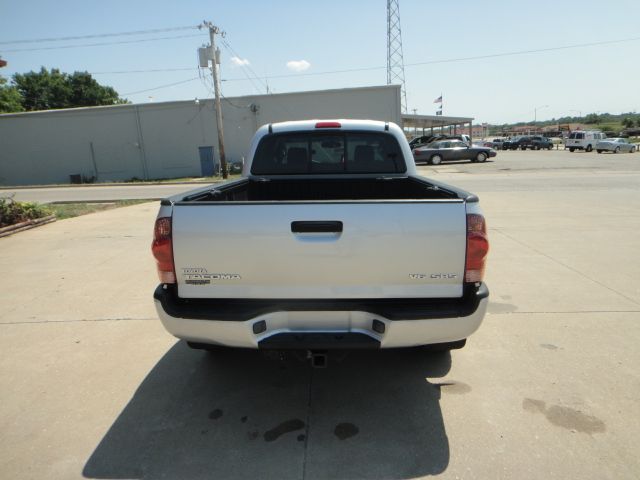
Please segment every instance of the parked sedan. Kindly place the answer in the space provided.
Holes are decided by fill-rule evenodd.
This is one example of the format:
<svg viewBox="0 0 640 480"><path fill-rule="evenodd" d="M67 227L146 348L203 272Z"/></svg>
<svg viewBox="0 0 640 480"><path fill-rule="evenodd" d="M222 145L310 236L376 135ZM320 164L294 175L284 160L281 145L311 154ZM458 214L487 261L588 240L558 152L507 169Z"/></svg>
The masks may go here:
<svg viewBox="0 0 640 480"><path fill-rule="evenodd" d="M597 153L602 153L603 151L607 151L615 153L625 152L632 153L636 151L636 145L629 143L627 139L623 138L606 138L608 139L599 141L596 145L596 149Z"/></svg>
<svg viewBox="0 0 640 480"><path fill-rule="evenodd" d="M413 152L416 163L425 162L436 165L446 160L470 160L473 162L485 162L488 158L497 156L497 152L491 148L471 146L459 140L441 140L429 144L425 146L414 149Z"/></svg>
<svg viewBox="0 0 640 480"><path fill-rule="evenodd" d="M484 146L487 147L492 148L496 150L500 150L505 149L504 147L504 143L507 139L499 138L494 138L493 140L484 142Z"/></svg>
<svg viewBox="0 0 640 480"><path fill-rule="evenodd" d="M526 150L527 148L531 146L531 136L517 136L503 142L503 149L517 150L518 149Z"/></svg>
<svg viewBox="0 0 640 480"><path fill-rule="evenodd" d="M544 149L551 150L553 147L553 142L549 138L541 136L532 136L531 141L530 148L533 150L537 150Z"/></svg>

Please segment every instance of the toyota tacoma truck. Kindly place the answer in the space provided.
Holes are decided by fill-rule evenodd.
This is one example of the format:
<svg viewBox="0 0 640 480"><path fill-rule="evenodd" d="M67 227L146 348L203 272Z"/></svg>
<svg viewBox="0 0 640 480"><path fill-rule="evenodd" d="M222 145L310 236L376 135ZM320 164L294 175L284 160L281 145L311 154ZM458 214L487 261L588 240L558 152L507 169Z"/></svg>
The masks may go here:
<svg viewBox="0 0 640 480"><path fill-rule="evenodd" d="M485 221L475 195L418 175L409 144L401 128L392 123L366 120L316 120L276 123L263 126L255 133L241 179L198 189L162 200L155 225L152 249L161 282L154 294L156 310L166 330L195 348L230 347L279 350L304 349L311 355L333 349L390 348L428 345L441 350L460 348L481 323L486 311L489 292L482 280L489 246Z"/></svg>

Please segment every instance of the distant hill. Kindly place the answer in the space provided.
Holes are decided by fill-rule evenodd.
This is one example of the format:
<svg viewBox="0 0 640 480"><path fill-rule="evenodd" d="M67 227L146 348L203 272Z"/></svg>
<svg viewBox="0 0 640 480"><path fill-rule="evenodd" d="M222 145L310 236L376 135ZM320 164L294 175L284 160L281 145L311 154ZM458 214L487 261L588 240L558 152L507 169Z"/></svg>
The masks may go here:
<svg viewBox="0 0 640 480"><path fill-rule="evenodd" d="M601 130L605 132L609 132L618 133L626 129L636 130L640 128L640 113L632 112L615 115L607 113L590 113L584 116L567 116L559 118L553 118L549 120L533 122L521 122L509 124L497 125L492 125L490 128L491 135L496 135L502 132L519 131L525 130L528 128L532 130L542 129L547 130L555 130L560 126L565 126L569 125L571 129L583 129L588 128Z"/></svg>

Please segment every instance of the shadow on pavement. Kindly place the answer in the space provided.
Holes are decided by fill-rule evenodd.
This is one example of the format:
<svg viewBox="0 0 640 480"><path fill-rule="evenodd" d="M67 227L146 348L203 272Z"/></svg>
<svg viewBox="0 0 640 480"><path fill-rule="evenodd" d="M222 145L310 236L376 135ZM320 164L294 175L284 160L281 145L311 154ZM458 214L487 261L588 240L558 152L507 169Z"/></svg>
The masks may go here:
<svg viewBox="0 0 640 480"><path fill-rule="evenodd" d="M232 350L214 355L191 350L181 341L168 351L147 376L85 464L83 475L92 478L260 478L269 479L306 478L409 478L443 472L449 463L449 447L439 403L440 387L428 382L424 377L442 377L450 370L450 354L429 355L419 350L353 352L341 359L338 353L330 357L328 369L315 369L291 356L283 360L267 359L260 351Z"/></svg>

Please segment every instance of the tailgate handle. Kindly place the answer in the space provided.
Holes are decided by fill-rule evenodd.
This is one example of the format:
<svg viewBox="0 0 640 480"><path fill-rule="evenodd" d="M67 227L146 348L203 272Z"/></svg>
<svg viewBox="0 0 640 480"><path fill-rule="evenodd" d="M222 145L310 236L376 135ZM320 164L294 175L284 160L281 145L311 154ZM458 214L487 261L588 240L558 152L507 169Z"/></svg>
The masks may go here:
<svg viewBox="0 0 640 480"><path fill-rule="evenodd" d="M293 221L291 224L291 231L294 233L341 233L343 230L343 223L340 221Z"/></svg>

